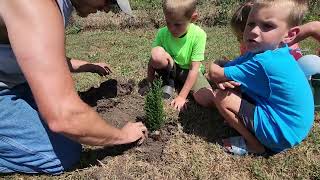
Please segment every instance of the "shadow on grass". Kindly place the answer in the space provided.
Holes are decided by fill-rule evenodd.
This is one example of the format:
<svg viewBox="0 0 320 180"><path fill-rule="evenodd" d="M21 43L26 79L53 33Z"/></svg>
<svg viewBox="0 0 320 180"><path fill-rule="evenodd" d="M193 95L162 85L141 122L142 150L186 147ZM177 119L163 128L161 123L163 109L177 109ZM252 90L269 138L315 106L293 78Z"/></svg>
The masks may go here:
<svg viewBox="0 0 320 180"><path fill-rule="evenodd" d="M79 92L79 95L82 100L86 103L92 107L96 106L97 105L97 101L104 98L106 99L111 98L113 98L117 96L117 87L118 83L117 80L113 79L110 79L100 84L100 85L98 88L92 87L86 91L84 92Z"/></svg>
<svg viewBox="0 0 320 180"><path fill-rule="evenodd" d="M179 114L179 121L183 127L183 131L189 134L193 134L200 137L209 142L213 143L217 143L222 145L222 139L229 137L241 135L235 130L225 123L223 117L221 116L216 108L204 108L196 104L193 99L189 104L187 110ZM267 152L261 155L267 158L269 158L277 153L271 151L267 149ZM253 154L253 155L260 156L260 155Z"/></svg>
<svg viewBox="0 0 320 180"><path fill-rule="evenodd" d="M196 104L194 100L190 100L188 105L188 109L184 111L179 114L179 121L183 127L184 132L189 134L193 134L202 138L209 142L217 143L221 143L221 139L232 136L237 135L237 132L230 127L224 123L223 117L221 116L216 108L204 108Z"/></svg>
<svg viewBox="0 0 320 180"><path fill-rule="evenodd" d="M124 83L120 83L116 80L114 79L110 79L100 84L100 86L96 88L95 87L91 87L91 88L84 92L79 92L79 95L82 100L90 106L93 107L97 105L97 101L103 99L115 98L116 97L130 94L133 90L135 84L133 80L129 80L128 82Z"/></svg>

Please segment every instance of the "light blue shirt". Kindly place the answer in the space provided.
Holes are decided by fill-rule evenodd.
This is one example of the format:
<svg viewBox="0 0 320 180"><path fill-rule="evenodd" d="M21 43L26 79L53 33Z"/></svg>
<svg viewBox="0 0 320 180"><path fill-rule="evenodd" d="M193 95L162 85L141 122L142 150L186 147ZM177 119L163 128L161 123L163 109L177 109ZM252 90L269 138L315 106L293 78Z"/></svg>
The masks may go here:
<svg viewBox="0 0 320 180"><path fill-rule="evenodd" d="M241 91L246 94L255 101L256 105L254 116L254 129L255 135L259 140L263 144L271 150L278 152L298 144L307 136L312 126L314 119L314 104L312 92L308 82L303 72L291 54L288 47L284 47L272 51L270 50L260 54L256 54L248 53L241 57L227 64L223 72L227 78L241 83Z"/></svg>

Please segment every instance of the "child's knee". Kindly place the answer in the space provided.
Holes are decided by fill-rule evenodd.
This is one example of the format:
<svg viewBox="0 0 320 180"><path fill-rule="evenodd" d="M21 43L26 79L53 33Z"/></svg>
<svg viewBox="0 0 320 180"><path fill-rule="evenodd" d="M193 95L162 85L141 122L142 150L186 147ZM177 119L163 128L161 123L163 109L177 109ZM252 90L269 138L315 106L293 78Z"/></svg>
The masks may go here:
<svg viewBox="0 0 320 180"><path fill-rule="evenodd" d="M228 102L227 97L226 99L228 92L228 90L215 89L213 92L214 95L212 96L214 96L213 101L217 108L227 108Z"/></svg>
<svg viewBox="0 0 320 180"><path fill-rule="evenodd" d="M212 107L214 105L213 92L211 88L201 88L201 89L194 93L193 94L194 100L200 105L204 107Z"/></svg>
<svg viewBox="0 0 320 180"><path fill-rule="evenodd" d="M151 61L160 61L165 58L166 51L161 47L159 46L155 47L151 50Z"/></svg>

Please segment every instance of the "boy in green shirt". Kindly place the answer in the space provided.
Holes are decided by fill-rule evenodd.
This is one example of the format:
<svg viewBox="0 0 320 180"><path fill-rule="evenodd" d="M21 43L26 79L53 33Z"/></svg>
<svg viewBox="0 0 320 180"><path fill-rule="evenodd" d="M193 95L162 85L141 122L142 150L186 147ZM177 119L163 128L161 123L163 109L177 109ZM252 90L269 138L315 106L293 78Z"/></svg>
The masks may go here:
<svg viewBox="0 0 320 180"><path fill-rule="evenodd" d="M183 84L182 88L179 94L171 103L172 106L179 111L185 107L187 101L186 99L190 91L191 91L196 102L203 106L208 107L213 105L212 97L213 97L212 88L203 74L205 69L201 63L204 59L204 55L206 42L206 33L198 26L192 23L192 22L196 20L198 15L196 12L196 0L164 0L163 5L163 10L167 26L160 29L152 46L151 58L148 67L148 75L147 79L150 83L154 80L156 72L162 77L167 85L173 86L173 83L164 78L170 76L169 80L174 78L174 82Z"/></svg>

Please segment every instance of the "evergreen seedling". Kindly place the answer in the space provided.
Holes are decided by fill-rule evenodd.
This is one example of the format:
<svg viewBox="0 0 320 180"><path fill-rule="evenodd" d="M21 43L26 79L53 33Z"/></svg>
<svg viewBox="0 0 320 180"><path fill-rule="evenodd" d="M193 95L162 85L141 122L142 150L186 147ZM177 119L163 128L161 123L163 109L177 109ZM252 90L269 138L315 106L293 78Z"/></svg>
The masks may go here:
<svg viewBox="0 0 320 180"><path fill-rule="evenodd" d="M146 114L146 126L147 126L149 130L153 131L157 130L161 128L165 121L165 115L163 106L163 102L162 95L163 95L162 88L162 81L160 80L155 80L152 85L151 89L148 93L145 100L145 107L144 107Z"/></svg>

